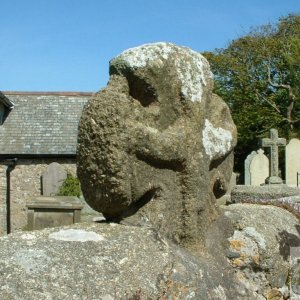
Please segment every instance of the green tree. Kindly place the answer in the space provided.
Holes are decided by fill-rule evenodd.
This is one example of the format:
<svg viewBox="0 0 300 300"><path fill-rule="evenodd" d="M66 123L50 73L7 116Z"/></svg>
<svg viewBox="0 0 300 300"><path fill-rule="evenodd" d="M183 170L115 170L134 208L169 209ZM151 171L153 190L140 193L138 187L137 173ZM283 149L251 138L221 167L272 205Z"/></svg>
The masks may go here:
<svg viewBox="0 0 300 300"><path fill-rule="evenodd" d="M270 128L277 128L282 136L289 138L293 136L300 136L300 15L290 15L281 19L274 25L270 24L252 29L248 34L232 41L227 48L217 49L213 52L207 52L203 53L210 63L215 79L215 93L219 94L227 103L231 109L232 115L238 129L238 144L235 151L235 170L241 173L245 157L253 150L257 148L258 139L266 135Z"/></svg>
<svg viewBox="0 0 300 300"><path fill-rule="evenodd" d="M81 193L82 194L80 186L80 183L78 178L73 176L71 173L67 173L67 178L66 178L61 186L57 195L60 196L75 196L80 197Z"/></svg>

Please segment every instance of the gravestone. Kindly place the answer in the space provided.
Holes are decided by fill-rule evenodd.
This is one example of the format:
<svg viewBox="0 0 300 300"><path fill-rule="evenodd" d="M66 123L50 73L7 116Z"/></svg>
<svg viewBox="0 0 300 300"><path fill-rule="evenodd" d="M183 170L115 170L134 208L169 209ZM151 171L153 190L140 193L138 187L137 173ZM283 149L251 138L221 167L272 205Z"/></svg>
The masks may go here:
<svg viewBox="0 0 300 300"><path fill-rule="evenodd" d="M54 162L49 165L46 170L42 175L42 195L45 196L53 196L57 195L58 192L60 187L64 181L67 177L67 171L58 163Z"/></svg>
<svg viewBox="0 0 300 300"><path fill-rule="evenodd" d="M249 168L250 174L250 185L257 186L259 186L265 183L266 178L270 177L269 176L269 160L262 149L259 149L256 154L252 157L252 162L251 160Z"/></svg>
<svg viewBox="0 0 300 300"><path fill-rule="evenodd" d="M250 164L253 159L253 157L257 155L257 153L256 151L252 151L247 157L244 163L244 184L247 185L251 185L251 179L250 168Z"/></svg>
<svg viewBox="0 0 300 300"><path fill-rule="evenodd" d="M278 130L276 129L270 129L270 138L263 138L262 141L262 147L269 147L270 149L270 177L267 178L266 183L273 184L282 184L282 180L279 176L279 170L278 147L281 146L285 146L286 144L286 139L278 137Z"/></svg>
<svg viewBox="0 0 300 300"><path fill-rule="evenodd" d="M297 186L297 173L300 173L300 140L296 139L292 139L286 147L286 184L292 186ZM299 179L300 181L300 175L299 177L298 175Z"/></svg>

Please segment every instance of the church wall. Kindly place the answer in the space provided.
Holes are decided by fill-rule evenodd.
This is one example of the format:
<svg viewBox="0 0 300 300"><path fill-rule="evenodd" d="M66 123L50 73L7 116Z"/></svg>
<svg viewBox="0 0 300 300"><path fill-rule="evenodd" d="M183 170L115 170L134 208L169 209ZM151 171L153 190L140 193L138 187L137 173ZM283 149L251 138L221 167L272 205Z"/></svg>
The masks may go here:
<svg viewBox="0 0 300 300"><path fill-rule="evenodd" d="M2 165L0 165L0 235L3 235L5 232L6 234L6 171L7 167Z"/></svg>
<svg viewBox="0 0 300 300"><path fill-rule="evenodd" d="M26 202L34 197L42 195L41 184L41 177L43 173L47 168L50 163L55 162L59 163L74 175L76 175L76 168L75 159L54 159L19 159L15 167L11 172L11 191L10 195L11 201L11 230L12 232L20 230L26 226L27 222L27 213ZM6 233L6 165L0 165L0 236Z"/></svg>

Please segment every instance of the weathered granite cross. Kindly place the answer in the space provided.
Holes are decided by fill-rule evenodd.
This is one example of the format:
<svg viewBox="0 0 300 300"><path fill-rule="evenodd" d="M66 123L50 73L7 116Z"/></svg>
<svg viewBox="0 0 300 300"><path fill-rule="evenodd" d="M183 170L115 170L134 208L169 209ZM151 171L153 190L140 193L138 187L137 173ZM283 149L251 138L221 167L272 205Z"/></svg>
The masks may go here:
<svg viewBox="0 0 300 300"><path fill-rule="evenodd" d="M270 177L265 181L268 183L282 183L282 179L279 177L278 160L278 146L285 146L286 144L286 139L282 138L278 138L278 130L274 129L270 129L270 138L263 138L262 141L262 147L270 147L271 151L270 152Z"/></svg>

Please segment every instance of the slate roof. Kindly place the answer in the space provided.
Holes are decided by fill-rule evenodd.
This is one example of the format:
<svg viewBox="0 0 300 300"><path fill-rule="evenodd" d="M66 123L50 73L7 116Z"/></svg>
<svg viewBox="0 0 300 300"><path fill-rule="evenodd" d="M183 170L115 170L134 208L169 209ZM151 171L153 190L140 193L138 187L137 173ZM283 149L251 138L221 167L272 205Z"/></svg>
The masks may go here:
<svg viewBox="0 0 300 300"><path fill-rule="evenodd" d="M78 125L82 110L84 106L90 98L93 93L60 93L18 92L2 92L2 97L5 96L14 106L9 113L4 122L0 127L0 155L54 155L58 156L63 155L75 155L77 142Z"/></svg>

